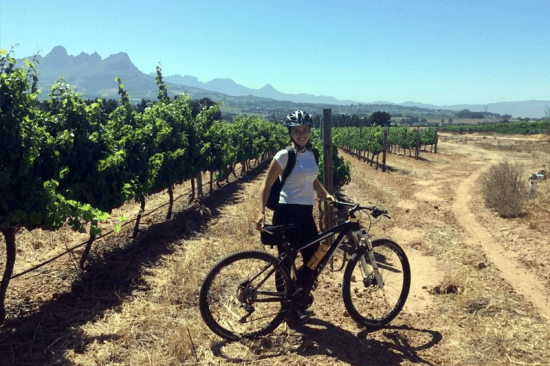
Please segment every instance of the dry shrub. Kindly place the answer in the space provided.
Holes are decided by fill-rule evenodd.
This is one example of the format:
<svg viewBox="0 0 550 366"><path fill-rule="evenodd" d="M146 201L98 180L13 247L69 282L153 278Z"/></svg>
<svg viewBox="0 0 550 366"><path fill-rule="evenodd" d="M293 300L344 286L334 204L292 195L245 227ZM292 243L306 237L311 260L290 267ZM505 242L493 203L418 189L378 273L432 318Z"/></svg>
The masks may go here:
<svg viewBox="0 0 550 366"><path fill-rule="evenodd" d="M495 210L502 217L515 217L522 213L523 209L523 205L527 199L528 191L523 166L517 163L512 163L506 157L498 163L491 166L482 176L480 180L480 189L485 201L486 207Z"/></svg>

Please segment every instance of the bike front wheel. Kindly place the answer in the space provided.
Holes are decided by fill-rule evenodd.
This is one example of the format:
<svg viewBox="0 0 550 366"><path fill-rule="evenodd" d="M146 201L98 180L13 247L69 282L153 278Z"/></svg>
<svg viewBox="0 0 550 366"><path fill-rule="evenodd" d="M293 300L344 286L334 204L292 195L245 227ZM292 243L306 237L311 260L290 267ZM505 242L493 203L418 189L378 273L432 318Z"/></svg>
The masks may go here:
<svg viewBox="0 0 550 366"><path fill-rule="evenodd" d="M207 275L201 287L199 301L201 314L207 326L216 334L228 340L236 340L242 338L255 338L270 333L284 320L290 307L289 294L290 281L286 269L280 266L277 258L263 251L248 250L236 252L227 256L218 262Z"/></svg>
<svg viewBox="0 0 550 366"><path fill-rule="evenodd" d="M344 274L343 289L343 297L346 308L350 315L358 324L371 327L380 327L386 325L397 316L402 309L409 293L411 277L409 262L402 248L392 240L380 238L372 240L374 258L377 264L379 273L383 283L381 287L377 280L366 247L359 250L350 260Z"/></svg>

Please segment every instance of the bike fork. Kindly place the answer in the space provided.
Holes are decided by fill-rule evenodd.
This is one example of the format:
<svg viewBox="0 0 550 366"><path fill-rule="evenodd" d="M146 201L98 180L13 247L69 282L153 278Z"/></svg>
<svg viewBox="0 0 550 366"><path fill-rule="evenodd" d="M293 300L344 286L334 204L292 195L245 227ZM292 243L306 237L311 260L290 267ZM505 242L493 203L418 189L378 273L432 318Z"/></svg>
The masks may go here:
<svg viewBox="0 0 550 366"><path fill-rule="evenodd" d="M373 272L377 283L377 285L380 289L384 289L384 283L378 267L374 256L373 247L371 241L367 238L361 233L357 235L360 237L359 243L360 247L366 247L367 251L366 252L369 258L370 263L373 268ZM365 256L362 256L360 259L361 264L365 276L369 276L370 272Z"/></svg>

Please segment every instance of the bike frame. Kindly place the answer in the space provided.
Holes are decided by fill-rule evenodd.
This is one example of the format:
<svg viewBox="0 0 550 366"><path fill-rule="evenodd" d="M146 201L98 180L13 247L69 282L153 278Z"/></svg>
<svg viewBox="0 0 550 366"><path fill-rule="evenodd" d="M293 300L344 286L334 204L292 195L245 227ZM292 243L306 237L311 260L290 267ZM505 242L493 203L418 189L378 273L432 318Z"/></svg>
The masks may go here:
<svg viewBox="0 0 550 366"><path fill-rule="evenodd" d="M371 245L366 232L360 228L358 221L355 217L351 217L348 220L320 234L318 238L297 248L291 248L286 241L284 245L286 254L281 257L281 264L289 256L292 260L292 265L289 269L291 278L299 284L293 297L301 291L304 296L315 289L319 275L323 270L342 242L347 232L351 231L358 247L363 246L370 247L370 257L371 263L375 263ZM327 252L318 265L313 271L314 271L307 283L303 284L299 282L299 278L296 274L295 260L298 253L308 247L316 244L328 238L332 238L337 234L339 234L333 242ZM361 259L364 273L368 273L366 260ZM375 274L378 274L376 264L374 264Z"/></svg>

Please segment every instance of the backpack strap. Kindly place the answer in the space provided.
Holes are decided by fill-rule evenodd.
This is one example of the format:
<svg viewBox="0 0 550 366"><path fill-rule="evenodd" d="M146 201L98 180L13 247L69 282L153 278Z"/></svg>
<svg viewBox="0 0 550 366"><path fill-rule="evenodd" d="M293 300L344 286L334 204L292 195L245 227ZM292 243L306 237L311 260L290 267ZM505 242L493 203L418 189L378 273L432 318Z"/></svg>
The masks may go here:
<svg viewBox="0 0 550 366"><path fill-rule="evenodd" d="M292 146L287 146L286 148L288 152L289 156L287 164L283 173L281 184L281 191L286 180L291 173L293 169L296 162L296 152Z"/></svg>
<svg viewBox="0 0 550 366"><path fill-rule="evenodd" d="M320 157L319 151L315 148L313 148L313 151L312 149L317 165L319 165L319 161Z"/></svg>

